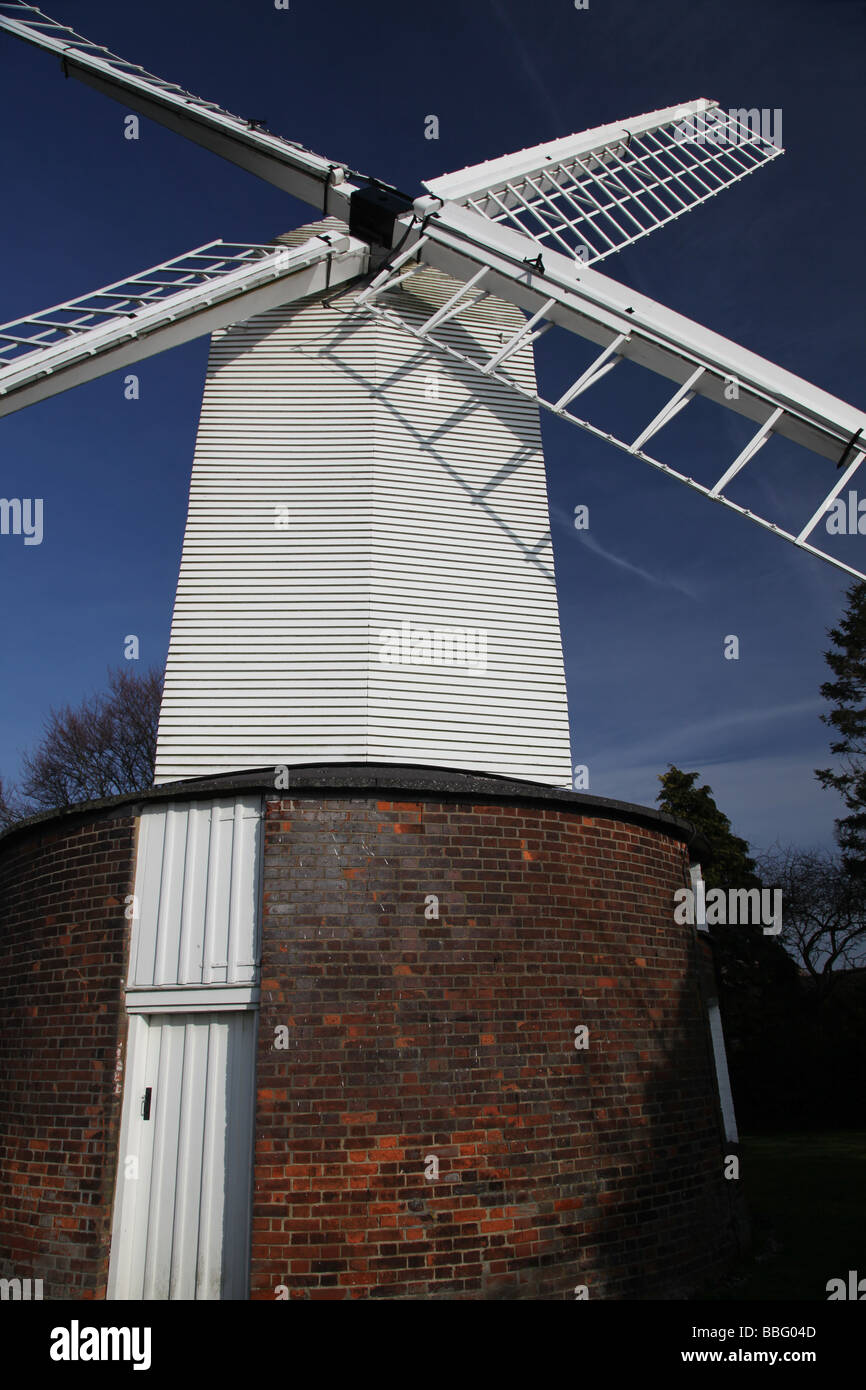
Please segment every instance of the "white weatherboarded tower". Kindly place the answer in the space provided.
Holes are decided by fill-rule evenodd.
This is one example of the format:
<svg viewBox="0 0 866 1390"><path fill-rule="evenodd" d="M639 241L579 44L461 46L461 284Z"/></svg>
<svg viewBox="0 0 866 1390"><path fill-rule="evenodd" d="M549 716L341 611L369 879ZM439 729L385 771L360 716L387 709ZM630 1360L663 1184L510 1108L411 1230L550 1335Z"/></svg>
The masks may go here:
<svg viewBox="0 0 866 1390"><path fill-rule="evenodd" d="M192 476L189 511L167 665L156 769L157 782L261 766L319 761L384 762L473 769L568 786L571 780L565 687L538 408L497 381L479 382L469 366L448 360L369 314L354 313L351 289L276 308L213 335ZM453 342L491 354L524 323L520 311L503 301L487 300L449 328ZM388 304L419 323L459 288L443 274L430 271L388 297ZM530 346L509 358L509 370L528 394L536 390ZM290 246L346 227L331 219L281 239Z"/></svg>

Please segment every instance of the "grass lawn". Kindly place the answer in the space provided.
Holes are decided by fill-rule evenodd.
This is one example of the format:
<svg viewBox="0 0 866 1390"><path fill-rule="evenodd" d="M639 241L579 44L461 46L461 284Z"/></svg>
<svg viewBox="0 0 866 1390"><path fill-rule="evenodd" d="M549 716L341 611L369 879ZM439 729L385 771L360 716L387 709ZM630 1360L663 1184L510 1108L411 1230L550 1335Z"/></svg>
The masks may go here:
<svg viewBox="0 0 866 1390"><path fill-rule="evenodd" d="M800 1133L742 1138L741 1170L751 1225L752 1249L724 1281L723 1287L704 1290L701 1299L795 1299L827 1301L826 1283L835 1276L845 1279L850 1268L866 1278L866 1132L832 1132L823 1134Z"/></svg>

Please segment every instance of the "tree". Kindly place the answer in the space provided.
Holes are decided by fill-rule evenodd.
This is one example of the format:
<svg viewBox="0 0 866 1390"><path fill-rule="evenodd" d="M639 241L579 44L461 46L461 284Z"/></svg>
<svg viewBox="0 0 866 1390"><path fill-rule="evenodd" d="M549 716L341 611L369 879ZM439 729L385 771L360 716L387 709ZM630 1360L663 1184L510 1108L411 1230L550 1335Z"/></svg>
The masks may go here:
<svg viewBox="0 0 866 1390"><path fill-rule="evenodd" d="M822 721L838 733L839 737L830 746L830 751L841 758L841 770L817 769L815 774L824 788L832 787L841 794L850 814L836 820L836 839L842 852L845 869L852 875L866 876L866 583L859 581L847 590L848 607L838 628L831 629L829 635L836 648L824 653L825 659L836 679L820 686L821 696L835 706L830 713L821 715Z"/></svg>
<svg viewBox="0 0 866 1390"><path fill-rule="evenodd" d="M866 1118L866 1096L859 1081L866 1068L866 876L848 873L839 854L826 850L774 849L760 865L783 890L783 942L801 965L797 1036L797 1083L788 1100L788 1113L800 1125L823 1127L862 1127Z"/></svg>
<svg viewBox="0 0 866 1390"><path fill-rule="evenodd" d="M782 889L783 927L781 940L754 924L711 926L708 933L714 949L727 1054L738 1121L747 1130L797 1127L862 1126L866 1120L866 1096L851 1080L866 1071L866 969L858 968L866 945L866 880L847 874L839 858L816 851L777 850L755 862L746 841L733 834L729 819L718 809L709 786L696 786L698 775L669 766L658 799L663 809L691 821L708 842L713 857L703 866L708 886L726 889L765 886Z"/></svg>
<svg viewBox="0 0 866 1390"><path fill-rule="evenodd" d="M0 824L10 824L28 814L151 787L153 780L157 728L162 688L162 675L156 668L139 675L123 667L108 671L108 690L85 699L75 710L69 706L51 711L44 724L43 736L35 751L24 756L21 789L25 802L13 787L3 796L0 782Z"/></svg>
<svg viewBox="0 0 866 1390"><path fill-rule="evenodd" d="M762 887L755 860L750 855L748 842L733 833L729 818L718 808L709 785L697 786L698 772L686 773L672 765L659 778L663 788L657 799L662 810L690 821L707 842L710 850L709 862L701 868L708 889L748 889ZM765 935L761 924L747 923L714 925L708 932L717 947L716 955L722 1006L727 1000L727 1011L731 1017L741 1009L747 993L757 1002L771 984L783 986L793 978L795 971L791 959L773 936Z"/></svg>
<svg viewBox="0 0 866 1390"><path fill-rule="evenodd" d="M29 810L21 801L13 787L5 788L2 778L0 780L0 832L8 828L18 820L29 814Z"/></svg>
<svg viewBox="0 0 866 1390"><path fill-rule="evenodd" d="M789 847L771 852L761 862L762 869L782 891L783 915L782 941L811 979L819 1002L823 1001L842 969L862 968L866 963L866 877L848 874L838 855L822 850L805 850Z"/></svg>
<svg viewBox="0 0 866 1390"><path fill-rule="evenodd" d="M702 873L709 888L751 887L758 885L755 863L749 855L749 845L745 840L733 834L730 821L717 806L709 786L695 787L698 776L697 772L686 773L670 764L667 772L658 777L663 789L656 798L662 810L690 821L707 842L712 852L712 858Z"/></svg>

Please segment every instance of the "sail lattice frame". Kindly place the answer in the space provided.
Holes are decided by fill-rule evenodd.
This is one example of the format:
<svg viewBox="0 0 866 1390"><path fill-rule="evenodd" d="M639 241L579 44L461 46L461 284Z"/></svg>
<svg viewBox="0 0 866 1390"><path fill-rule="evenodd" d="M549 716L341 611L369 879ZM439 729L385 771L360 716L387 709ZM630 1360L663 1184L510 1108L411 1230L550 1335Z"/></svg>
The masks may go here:
<svg viewBox="0 0 866 1390"><path fill-rule="evenodd" d="M575 256L586 265L601 261L686 213L770 162L785 151L764 133L765 120L759 111L725 111L703 99L678 108L653 113L618 126L602 127L425 183L433 194L531 238L537 245Z"/></svg>
<svg viewBox="0 0 866 1390"><path fill-rule="evenodd" d="M834 431L828 420L819 424L796 409L788 393L745 379L742 384L748 400L731 402L726 391L732 379L710 356L679 344L676 365L666 358L665 346L641 335L641 326L597 310L593 317L590 305L567 306L567 295L531 286L537 276L522 275L519 296L510 295L529 315L524 325L486 359L467 353L438 331L481 302L489 294L508 293L508 283L485 264L458 285L450 299L423 323L402 316L393 307L393 289L410 289L412 278L430 263L454 271L454 256L439 257L435 237L431 231L393 261L356 299L358 309L375 315L434 350L508 386L511 391L615 447L856 578L866 580L866 571L848 564L808 539L866 458L866 420L839 451L837 475L821 502L797 533L735 501L725 491L775 433L785 434L826 457L832 454ZM699 394L754 417L759 426L748 442L711 487L649 453L644 446L681 412ZM680 382L672 396L632 441L623 439L575 411L575 404L626 357ZM603 346L596 358L556 400L526 390L505 370L510 356L554 327L563 310L570 308L570 320L559 324ZM781 384L800 380L776 368ZM834 401L820 392L821 400Z"/></svg>

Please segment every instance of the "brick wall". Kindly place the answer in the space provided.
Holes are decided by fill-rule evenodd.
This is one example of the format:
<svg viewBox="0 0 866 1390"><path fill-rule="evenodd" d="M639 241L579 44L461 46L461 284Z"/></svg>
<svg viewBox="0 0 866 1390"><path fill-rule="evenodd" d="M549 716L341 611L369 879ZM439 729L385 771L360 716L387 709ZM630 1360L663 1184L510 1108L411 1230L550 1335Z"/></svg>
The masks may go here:
<svg viewBox="0 0 866 1390"><path fill-rule="evenodd" d="M44 1298L88 1299L105 1297L120 1106L120 1075L114 1075L125 1030L122 993L126 944L125 895L132 891L133 821L126 811L105 817L76 817L30 828L0 841L0 1249L0 1277L42 1278Z"/></svg>
<svg viewBox="0 0 866 1390"><path fill-rule="evenodd" d="M699 949L693 928L673 923L673 892L684 883L684 844L663 831L582 814L563 805L473 804L456 799L397 801L348 794L267 804L252 1267L252 1297L403 1297L572 1299L579 1284L593 1297L650 1298L683 1294L717 1271L735 1250L733 1187L722 1177L724 1146L699 977ZM575 1048L575 1025L588 1028L588 1048ZM439 1161L438 1179L424 1178L430 1155Z"/></svg>
<svg viewBox="0 0 866 1390"><path fill-rule="evenodd" d="M676 829L559 802L493 801L430 789L400 801L368 791L318 788L267 803L251 1295L305 1297L573 1298L579 1284L593 1297L624 1298L683 1295L717 1272L736 1247L737 1185L722 1178L724 1151L699 976L702 941L673 922L673 891L684 883L685 849ZM42 1278L45 1298L102 1298L105 1294L121 1097L117 1064L125 1030L122 996L127 940L124 899L132 890L133 804L35 824L0 840L0 1277ZM588 1048L575 1048L575 1026L588 1029Z"/></svg>

